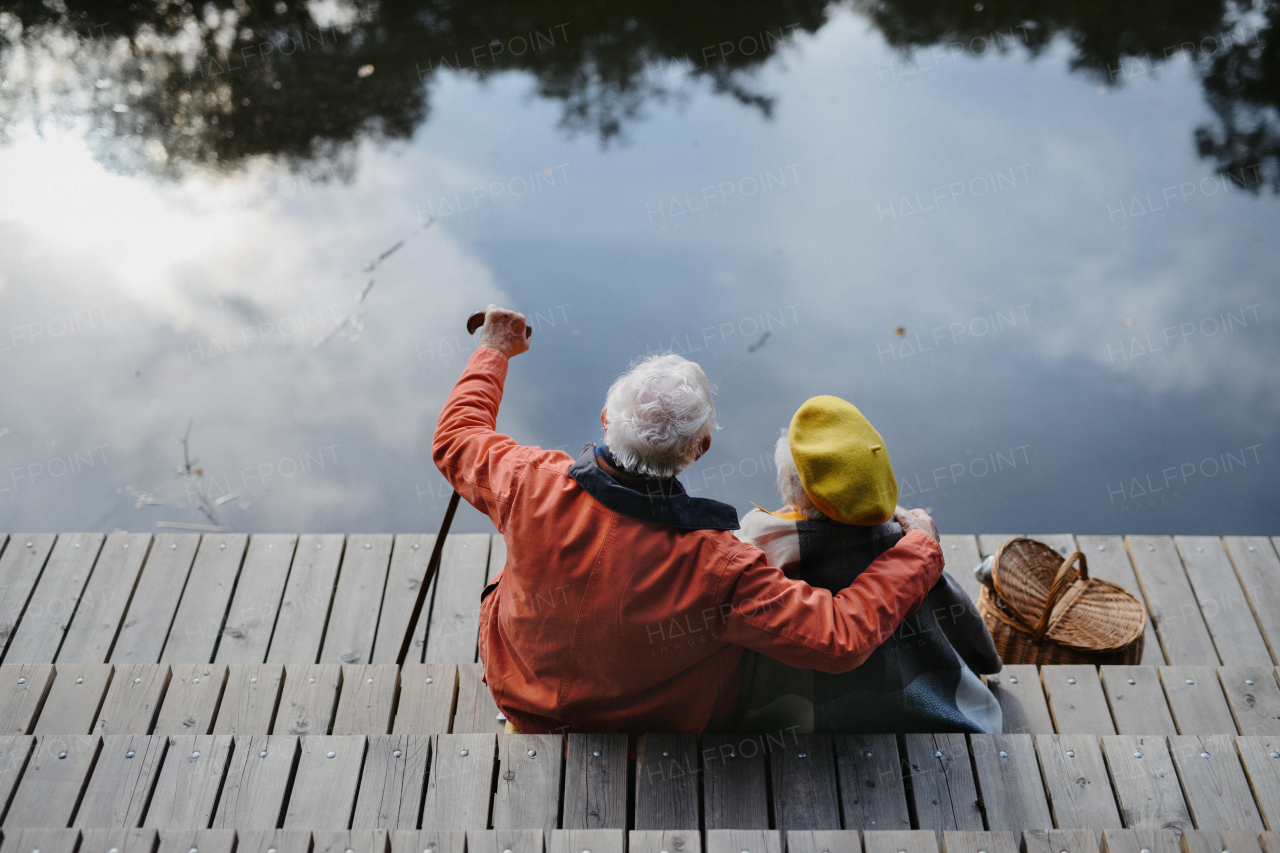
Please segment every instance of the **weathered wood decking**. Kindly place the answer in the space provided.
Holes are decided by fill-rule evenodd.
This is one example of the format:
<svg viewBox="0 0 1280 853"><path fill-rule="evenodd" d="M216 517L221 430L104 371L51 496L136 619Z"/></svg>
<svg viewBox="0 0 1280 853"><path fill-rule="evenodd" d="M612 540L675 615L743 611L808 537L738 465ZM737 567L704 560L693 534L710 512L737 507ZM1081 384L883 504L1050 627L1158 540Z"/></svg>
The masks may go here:
<svg viewBox="0 0 1280 853"><path fill-rule="evenodd" d="M479 590L503 562L503 542L485 535L451 536L429 606L415 631L417 659L400 670L393 662L434 537L427 535L0 534L0 853L185 853L320 853L331 849L358 853L568 853L740 853L937 853L1099 853L1280 853L1280 744L1280 555L1265 537L1035 536L1066 553L1079 546L1094 572L1143 596L1152 617L1142 667L1009 667L988 681L1005 710L1005 735L706 735L648 734L629 745L626 735L501 735L503 722L475 663ZM1007 536L944 536L949 570L976 595L970 568Z"/></svg>

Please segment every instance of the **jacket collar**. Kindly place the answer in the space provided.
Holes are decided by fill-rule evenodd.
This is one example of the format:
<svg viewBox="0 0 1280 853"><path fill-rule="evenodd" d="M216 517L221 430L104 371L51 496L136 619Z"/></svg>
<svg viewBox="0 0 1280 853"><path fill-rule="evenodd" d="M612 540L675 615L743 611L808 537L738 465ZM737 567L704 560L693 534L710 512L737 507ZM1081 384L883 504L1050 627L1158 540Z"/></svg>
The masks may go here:
<svg viewBox="0 0 1280 853"><path fill-rule="evenodd" d="M603 470L598 463L594 446L588 446L578 460L571 465L568 472L581 487L608 509L633 519L685 529L737 530L739 526L736 509L714 499L690 497L676 478L650 478L624 474L627 485L620 483Z"/></svg>

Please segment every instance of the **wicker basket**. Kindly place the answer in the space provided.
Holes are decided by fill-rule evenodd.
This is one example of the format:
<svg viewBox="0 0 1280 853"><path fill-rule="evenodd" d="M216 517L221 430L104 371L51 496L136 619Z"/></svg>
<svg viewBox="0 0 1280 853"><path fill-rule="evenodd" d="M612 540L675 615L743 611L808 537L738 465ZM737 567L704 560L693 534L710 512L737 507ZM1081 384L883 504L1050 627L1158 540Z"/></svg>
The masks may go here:
<svg viewBox="0 0 1280 853"><path fill-rule="evenodd" d="M1104 580L1089 577L1084 555L1078 550L1064 560L1051 546L1026 538L1015 538L1004 543L996 552L992 572L993 588L983 585L977 604L1003 662L1010 664L1137 664L1142 656L1146 613L1143 604L1125 589Z"/></svg>

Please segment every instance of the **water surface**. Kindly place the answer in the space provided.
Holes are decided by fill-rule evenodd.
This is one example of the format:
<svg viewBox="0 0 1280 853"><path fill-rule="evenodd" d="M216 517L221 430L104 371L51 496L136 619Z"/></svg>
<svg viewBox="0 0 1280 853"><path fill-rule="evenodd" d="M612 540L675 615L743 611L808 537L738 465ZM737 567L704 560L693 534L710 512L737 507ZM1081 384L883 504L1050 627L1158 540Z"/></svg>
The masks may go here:
<svg viewBox="0 0 1280 853"><path fill-rule="evenodd" d="M1079 2L969 3L536 4L327 3L212 3L102 13L95 4L0 4L0 529L67 530L219 524L246 531L434 531L450 494L428 454L436 415L474 344L461 327L467 314L492 301L524 311L534 324L533 350L513 361L499 426L522 442L576 452L599 435L598 415L608 383L639 356L670 349L701 362L716 387L720 424L711 452L683 478L690 491L748 508L777 505L770 449L797 406L812 394L837 394L857 404L887 439L904 504L931 508L944 532L1280 533L1277 487L1280 80L1274 4L1097 7ZM479 513L466 512L455 529L490 530Z"/></svg>

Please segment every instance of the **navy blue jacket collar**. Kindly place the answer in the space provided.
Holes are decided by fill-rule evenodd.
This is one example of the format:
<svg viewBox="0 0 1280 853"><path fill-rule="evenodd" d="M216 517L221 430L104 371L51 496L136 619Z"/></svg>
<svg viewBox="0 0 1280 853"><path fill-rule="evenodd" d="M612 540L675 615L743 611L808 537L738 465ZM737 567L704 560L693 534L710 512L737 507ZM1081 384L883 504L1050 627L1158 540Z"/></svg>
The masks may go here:
<svg viewBox="0 0 1280 853"><path fill-rule="evenodd" d="M739 526L736 510L731 506L712 499L692 497L686 494L684 488L675 478L645 480L645 492L623 486L603 470L596 461L594 446L589 446L578 460L571 465L568 472L582 488L608 509L633 519L686 529L737 530Z"/></svg>

